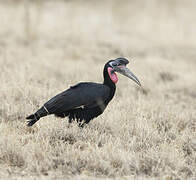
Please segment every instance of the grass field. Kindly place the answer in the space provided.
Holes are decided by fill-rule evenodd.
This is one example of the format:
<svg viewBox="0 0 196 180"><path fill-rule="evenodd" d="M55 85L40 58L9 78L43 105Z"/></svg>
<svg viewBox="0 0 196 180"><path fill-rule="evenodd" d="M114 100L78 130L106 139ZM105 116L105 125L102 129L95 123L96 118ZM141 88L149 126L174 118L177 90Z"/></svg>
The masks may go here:
<svg viewBox="0 0 196 180"><path fill-rule="evenodd" d="M0 179L44 179L118 179L163 179L167 180L180 179L196 179L196 38L195 34L196 26L196 15L195 10L196 4L194 0L168 1L155 0L143 1L129 0L85 1L79 0L59 1L49 1L37 0L33 1L11 0L6 1L0 0L0 65L1 69L0 78L1 85L0 94ZM43 118L31 128L26 126L25 117L33 112L51 97L80 81L90 81L99 82L103 81L102 73L104 65L107 61L122 56L131 60L128 66L141 81L142 89L130 80L120 75L115 96L103 114L82 129L78 127L76 123L69 125L67 119L61 119L50 116Z"/></svg>

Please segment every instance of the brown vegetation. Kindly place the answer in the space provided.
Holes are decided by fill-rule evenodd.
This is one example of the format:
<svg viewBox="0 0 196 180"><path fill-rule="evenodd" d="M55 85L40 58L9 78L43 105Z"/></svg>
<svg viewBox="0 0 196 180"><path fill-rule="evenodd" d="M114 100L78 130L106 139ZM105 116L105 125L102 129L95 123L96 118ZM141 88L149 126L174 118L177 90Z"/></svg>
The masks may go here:
<svg viewBox="0 0 196 180"><path fill-rule="evenodd" d="M154 179L196 179L196 79L196 42L195 33L196 21L195 8L196 4L194 0L170 1L115 0L97 1L38 1L10 1L0 1L0 15L1 19L0 34L0 65L1 69L0 78L1 83L0 94L0 179L91 179L95 178ZM92 81L101 82L103 66L107 60L125 55L130 61L129 67L141 81L143 87L139 88L131 81L119 75L116 95L104 113L82 129L75 124L69 125L66 119L60 119L50 116L42 119L32 128L26 127L25 116L32 112L53 96L79 81Z"/></svg>

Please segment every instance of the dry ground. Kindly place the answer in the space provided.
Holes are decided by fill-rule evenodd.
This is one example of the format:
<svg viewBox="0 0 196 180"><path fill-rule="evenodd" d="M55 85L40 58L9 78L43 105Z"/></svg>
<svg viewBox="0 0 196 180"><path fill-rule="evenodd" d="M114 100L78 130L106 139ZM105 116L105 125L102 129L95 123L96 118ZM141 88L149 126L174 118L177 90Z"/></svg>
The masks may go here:
<svg viewBox="0 0 196 180"><path fill-rule="evenodd" d="M70 1L42 1L0 0L0 65L1 69L0 78L1 85L0 90L0 179L105 179L109 178L126 179L196 179L196 47L196 15L195 10L196 4L194 0L178 0L120 1ZM140 90L132 81L119 75L116 95L102 116L95 119L87 126L80 130L75 123L69 127L66 119L59 119L52 116L44 118L31 128L26 127L25 116L33 112L47 100L53 96L79 81L103 81L102 74L103 65L109 60L120 56L124 56L131 60L129 67L138 77L143 86Z"/></svg>

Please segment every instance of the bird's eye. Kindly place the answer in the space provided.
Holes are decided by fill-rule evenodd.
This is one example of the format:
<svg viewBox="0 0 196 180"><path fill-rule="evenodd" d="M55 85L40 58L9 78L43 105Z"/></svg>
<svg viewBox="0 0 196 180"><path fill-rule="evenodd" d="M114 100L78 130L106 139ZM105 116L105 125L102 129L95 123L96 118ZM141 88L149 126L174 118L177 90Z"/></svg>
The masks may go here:
<svg viewBox="0 0 196 180"><path fill-rule="evenodd" d="M114 62L111 64L114 66L118 66L118 63Z"/></svg>

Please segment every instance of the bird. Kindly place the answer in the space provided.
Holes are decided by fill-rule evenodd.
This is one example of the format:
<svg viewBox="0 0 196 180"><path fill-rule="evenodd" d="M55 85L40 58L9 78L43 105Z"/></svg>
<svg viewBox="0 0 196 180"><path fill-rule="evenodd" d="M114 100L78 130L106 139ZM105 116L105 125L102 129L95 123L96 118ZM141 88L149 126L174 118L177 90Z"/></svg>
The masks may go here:
<svg viewBox="0 0 196 180"><path fill-rule="evenodd" d="M103 83L87 82L79 82L78 84L71 86L66 90L58 94L49 100L39 109L34 113L26 117L27 121L27 126L32 126L41 118L48 115L54 115L61 118L68 117L68 122L71 123L74 121L77 121L79 127L83 127L86 123L87 124L93 119L97 117L103 113L108 104L112 99L115 93L116 89L116 83L118 82L118 78L116 72L121 74L129 78L134 81L137 85L141 86L141 84L137 77L126 67L129 62L125 57L120 57L113 60L109 60L104 66L103 73L104 80Z"/></svg>

